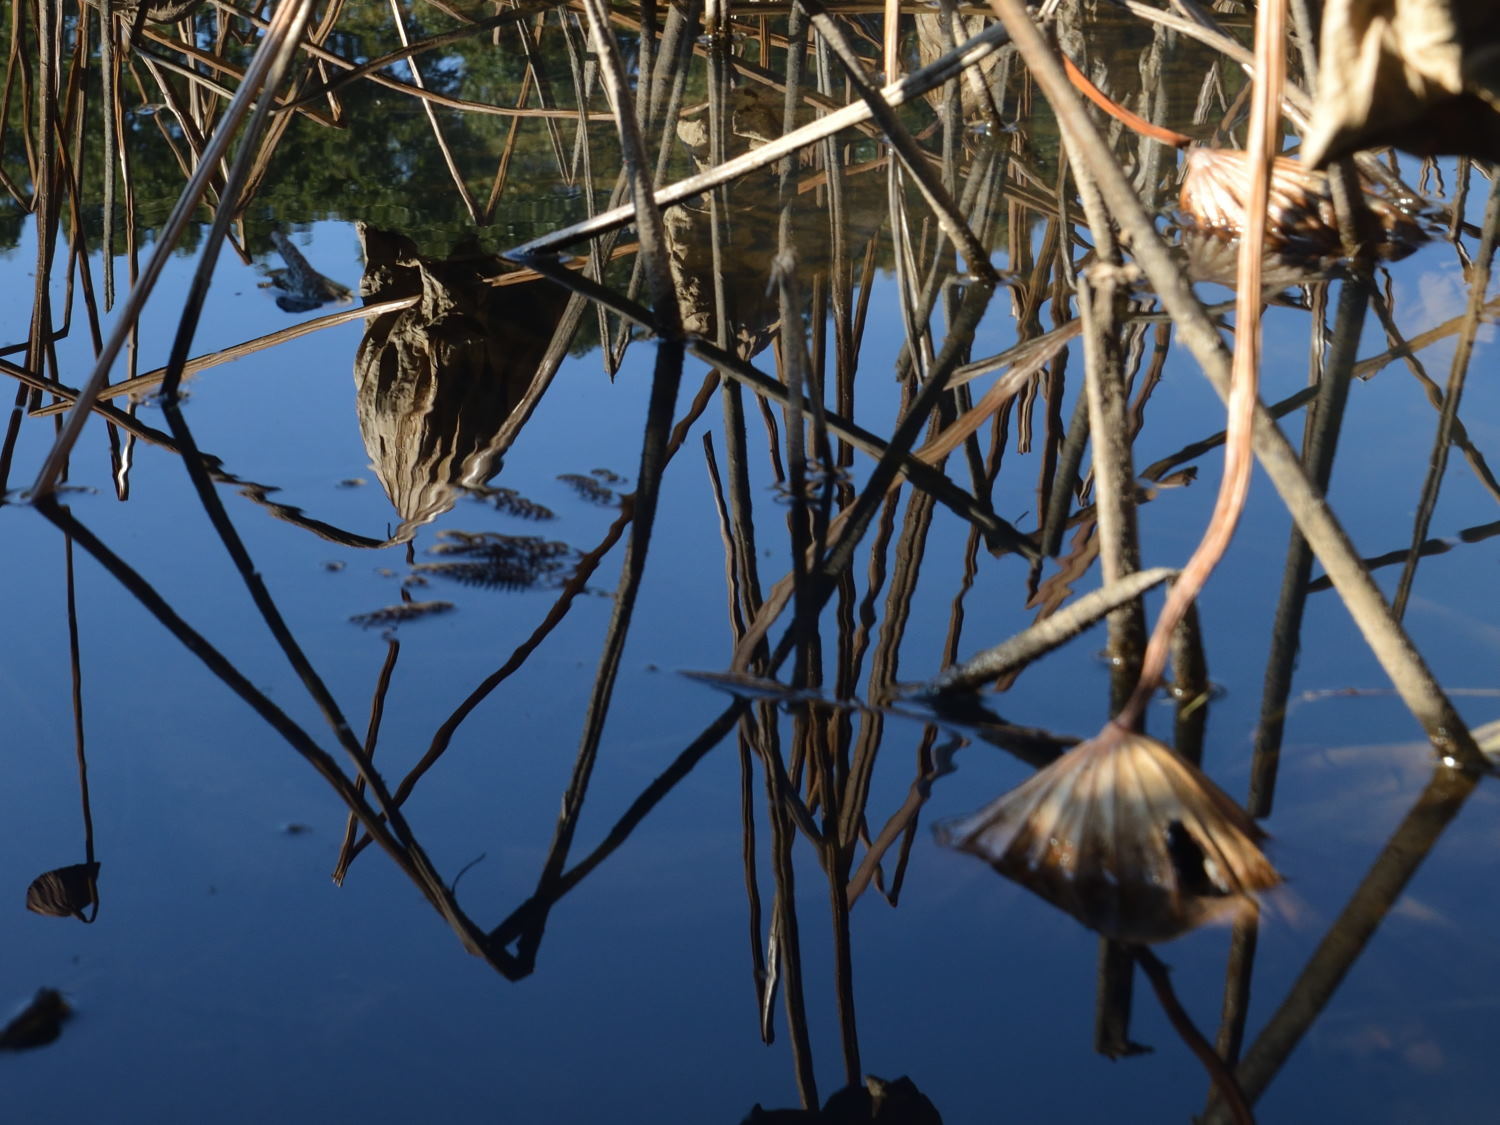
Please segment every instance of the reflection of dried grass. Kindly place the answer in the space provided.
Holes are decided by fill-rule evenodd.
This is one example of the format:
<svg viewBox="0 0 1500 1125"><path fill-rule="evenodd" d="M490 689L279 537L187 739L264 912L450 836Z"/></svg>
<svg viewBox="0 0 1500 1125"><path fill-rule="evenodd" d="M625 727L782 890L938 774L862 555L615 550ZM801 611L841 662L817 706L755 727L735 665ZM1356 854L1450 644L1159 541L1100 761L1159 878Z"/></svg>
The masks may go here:
<svg viewBox="0 0 1500 1125"><path fill-rule="evenodd" d="M1277 885L1281 878L1259 850L1260 831L1246 814L1207 777L1158 741L1111 726L1098 738L1079 745L1019 787L972 816L938 827L941 842L986 859L993 867L1106 936L1134 942L1166 941L1214 918L1232 914L1253 904L1250 895Z"/></svg>

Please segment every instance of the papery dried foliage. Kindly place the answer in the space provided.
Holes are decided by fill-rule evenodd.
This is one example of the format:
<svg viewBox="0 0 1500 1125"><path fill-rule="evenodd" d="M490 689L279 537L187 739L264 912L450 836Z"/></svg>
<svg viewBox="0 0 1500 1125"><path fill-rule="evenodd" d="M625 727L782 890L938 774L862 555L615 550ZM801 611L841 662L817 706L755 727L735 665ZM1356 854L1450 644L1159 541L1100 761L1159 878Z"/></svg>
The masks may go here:
<svg viewBox="0 0 1500 1125"><path fill-rule="evenodd" d="M1277 158L1273 166L1267 222L1266 249L1298 255L1319 256L1336 253L1342 248L1337 217L1327 176L1289 158ZM1202 232L1235 238L1244 230L1251 173L1245 152L1239 150L1196 148L1188 150L1178 204L1188 222ZM1372 249L1383 258L1399 258L1412 251L1427 236L1417 219L1387 198L1367 188L1362 196L1377 223L1383 239Z"/></svg>
<svg viewBox="0 0 1500 1125"><path fill-rule="evenodd" d="M1310 165L1318 166L1362 148L1393 145L1420 155L1457 154L1500 160L1500 5L1493 0L1327 0L1323 15L1317 95L1302 153Z"/></svg>
<svg viewBox="0 0 1500 1125"><path fill-rule="evenodd" d="M351 616L350 621L363 627L381 627L398 625L425 617L432 616L451 611L454 607L451 602L436 600L405 603L388 606L368 613Z"/></svg>
<svg viewBox="0 0 1500 1125"><path fill-rule="evenodd" d="M970 817L937 826L941 842L983 858L999 871L1107 937L1136 942L1167 941L1205 922L1252 907L1254 893L1276 886L1281 879L1259 848L1260 831L1248 815L1203 774L1160 742L1111 727L1100 737L1079 745L1023 784Z"/></svg>
<svg viewBox="0 0 1500 1125"><path fill-rule="evenodd" d="M27 891L26 904L28 910L49 917L74 917L85 919L85 913L97 906L97 881L100 865L96 862L68 866L43 873L32 882Z"/></svg>

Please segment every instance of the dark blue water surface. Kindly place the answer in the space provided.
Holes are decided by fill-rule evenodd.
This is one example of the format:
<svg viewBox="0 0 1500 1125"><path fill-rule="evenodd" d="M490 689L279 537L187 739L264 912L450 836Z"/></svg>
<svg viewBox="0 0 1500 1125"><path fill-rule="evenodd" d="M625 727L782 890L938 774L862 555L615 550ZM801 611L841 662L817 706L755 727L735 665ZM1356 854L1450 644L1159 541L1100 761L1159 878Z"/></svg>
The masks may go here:
<svg viewBox="0 0 1500 1125"><path fill-rule="evenodd" d="M778 884L762 762L722 738L549 913L531 971L513 981L473 954L391 858L371 847L333 884L348 808L305 760L92 557L15 493L0 513L8 594L0 698L5 713L0 998L21 1007L38 987L58 988L75 1011L51 1045L0 1056L1 1120L23 1122L629 1121L734 1125L752 1110L824 1101L854 1073L911 1078L948 1122L1185 1122L1204 1109L1211 1086L1142 977L1137 981L1129 1036L1153 1051L1114 1062L1093 1051L1098 937L977 861L936 846L928 825L977 808L1033 771L962 724L933 725L916 701L870 711L892 682L924 682L945 666L955 603L963 609L955 650L964 657L1031 624L1028 562L969 549L967 524L939 505L926 532L904 530L914 493L907 488L857 550L848 585L821 618L824 703L772 705L786 755L805 720L847 755L864 734L875 759L863 808L870 839L903 804L932 746L952 756L919 816L895 906L872 886L851 907L848 977L838 971L839 926L821 853L800 833L790 849L805 1014L790 1018L778 991L763 1044L752 946L765 948ZM321 536L225 483L217 492L288 628L362 740L385 662L392 658L374 763L392 786L419 760L454 709L545 622L578 558L604 541L637 481L657 344L636 338L611 378L595 345L578 343L489 481L553 512L536 522L481 496L453 494L425 522L397 509L359 425L353 372L366 321L354 319L191 376L182 410L198 447L303 516L372 541L363 547ZM1493 870L1500 810L1487 782L1442 833L1257 1103L1261 1121L1487 1121L1500 1090L1490 1056L1500 994ZM1433 754L1331 590L1308 599L1268 847L1287 884L1267 899L1250 978L1247 1048L1284 1003L1309 997L1294 985L1353 893L1433 776ZM413 833L476 927L494 929L536 891L570 780L620 580L624 542L610 549L558 624L466 718L403 808ZM588 854L734 697L686 671L724 672L733 654L723 539L702 438L726 470L725 410L716 391L665 472L647 566L568 862ZM337 742L258 612L176 454L139 442L119 502L103 422L91 421L71 459L61 502L273 702L336 757ZM1200 605L1212 681L1204 768L1242 800L1291 522L1259 473L1244 526ZM1400 360L1352 386L1329 500L1364 556L1407 547L1438 415ZM1497 540L1478 536L1422 561L1404 623L1471 725L1500 717ZM387 628L349 620L401 602L404 581L454 531L540 536L569 546L556 572L499 590L428 576L409 595L452 602L451 612ZM1101 626L1024 671L991 706L1014 724L1085 738L1108 717L1109 678ZM191 351L202 355L334 310L287 314L257 285L277 262L267 243L250 264L224 255ZM901 292L883 249L859 351L856 418L886 436L900 411ZM1174 347L1134 448L1138 469L1222 427L1222 408L1184 351ZM1437 239L1380 276L1407 338L1463 315L1469 285L1451 243ZM1216 449L1188 488L1164 489L1140 510L1143 565L1181 565L1208 518L1219 473ZM1219 1023L1231 930L1211 926L1159 948L1186 1011L1211 1040ZM747 396L749 488L765 590L791 568L788 513L759 411ZM85 754L99 905L91 924L26 911L23 892L40 873L86 860L78 752ZM280 216L315 269L351 287L366 269L353 214ZM1307 384L1310 313L1276 305L1267 310L1264 398L1276 401ZM994 511L1029 533L1037 527L1045 404L1037 405L1033 450L1021 453L1011 419ZM1479 453L1500 449L1494 328L1479 329L1460 415ZM1430 526L1439 539L1492 521L1497 500L1455 449ZM137 371L164 365L195 256L174 256L142 320ZM0 308L0 339L25 341L36 236L29 226L0 261L13 299ZM54 441L53 421L23 421L8 485L25 489ZM1003 288L987 310L971 352L998 353L1019 338L1012 296ZM93 353L79 323L56 347L62 381L82 384ZM1451 334L1419 349L1421 365L1441 386L1456 348ZM1082 384L1083 355L1073 342L1057 408L1066 423ZM886 666L843 646L860 630L877 647L899 627ZM681 418L709 368L689 357L674 412ZM1364 359L1389 347L1373 313L1357 350ZM805 1020L808 1056L801 1090L791 1022ZM587 498L560 476L590 475L612 494ZM1479 224L1489 184L1476 174L1467 217ZM69 567L81 660L70 672ZM852 674L852 701L831 705L840 668ZM903 565L918 567L910 589L888 600ZM857 453L846 480L860 486L873 462ZM1166 701L1148 715L1159 735L1173 726ZM139 420L165 430L163 410L147 400ZM754 916L746 890L747 849L759 897ZM1100 585L1095 562L1071 586ZM1374 572L1389 593L1401 566ZM948 474L970 486L960 453Z"/></svg>

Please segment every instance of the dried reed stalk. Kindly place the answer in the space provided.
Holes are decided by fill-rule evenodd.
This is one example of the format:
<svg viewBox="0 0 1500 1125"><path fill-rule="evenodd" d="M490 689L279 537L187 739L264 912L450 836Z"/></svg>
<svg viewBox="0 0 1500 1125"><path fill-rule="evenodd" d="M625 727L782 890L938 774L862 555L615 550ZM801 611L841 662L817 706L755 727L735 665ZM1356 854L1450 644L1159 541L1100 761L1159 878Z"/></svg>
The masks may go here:
<svg viewBox="0 0 1500 1125"><path fill-rule="evenodd" d="M1249 817L1204 775L1163 745L1133 730L1161 683L1175 630L1227 548L1248 492L1260 337L1261 251L1266 223L1275 140L1272 126L1283 78L1284 7L1281 0L1261 4L1257 20L1257 80L1251 116L1250 151L1256 155L1250 182L1247 231L1239 253L1236 347L1233 360L1224 475L1210 525L1167 599L1143 658L1140 678L1127 703L1099 734L973 816L939 829L945 842L972 853L1107 936L1141 943L1172 938L1212 917L1252 908L1252 895L1281 881L1256 844L1260 834ZM995 8L1025 53L1035 31L1017 0L992 0Z"/></svg>

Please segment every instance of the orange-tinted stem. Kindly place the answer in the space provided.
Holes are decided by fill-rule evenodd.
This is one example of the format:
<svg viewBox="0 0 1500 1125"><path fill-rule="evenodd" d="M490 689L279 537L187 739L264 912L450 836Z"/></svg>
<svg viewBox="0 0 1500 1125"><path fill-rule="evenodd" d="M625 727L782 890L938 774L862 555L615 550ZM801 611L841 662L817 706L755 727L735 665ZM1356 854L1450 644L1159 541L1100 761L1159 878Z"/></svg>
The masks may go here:
<svg viewBox="0 0 1500 1125"><path fill-rule="evenodd" d="M1090 81L1066 54L1061 54L1064 70L1076 88L1107 113L1119 120L1136 132L1180 149L1185 148L1193 143L1192 138L1149 122L1110 99Z"/></svg>

